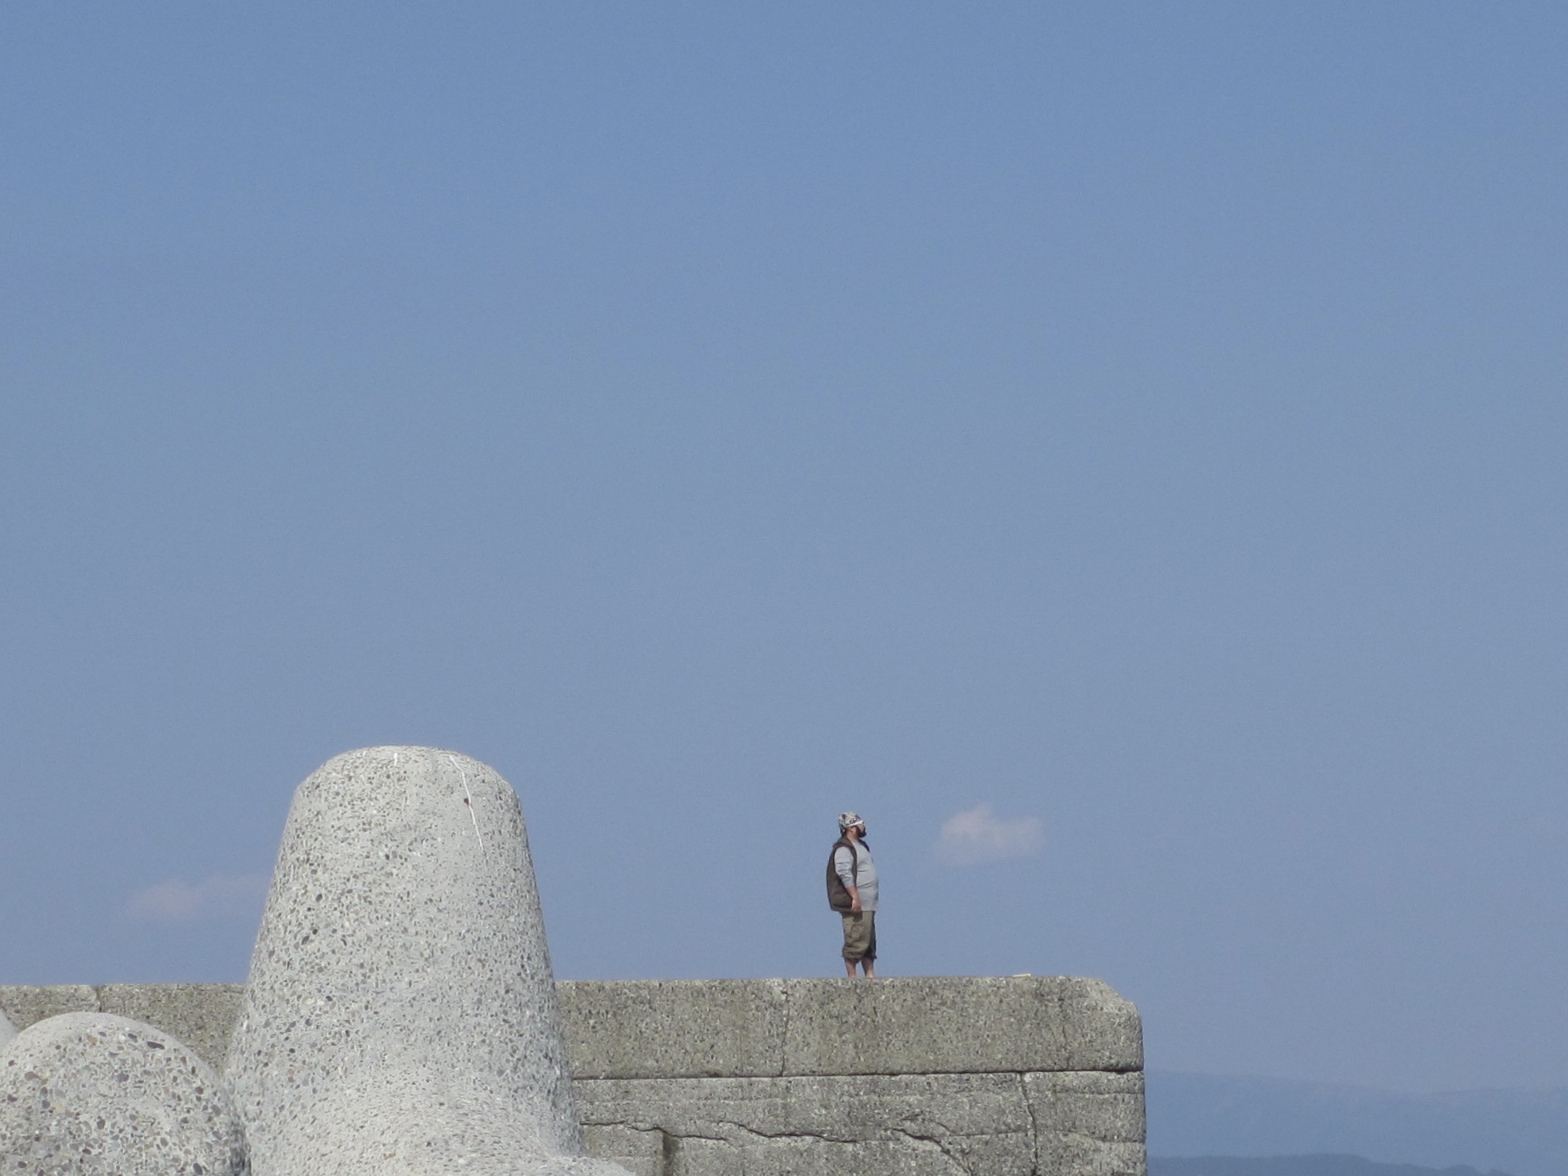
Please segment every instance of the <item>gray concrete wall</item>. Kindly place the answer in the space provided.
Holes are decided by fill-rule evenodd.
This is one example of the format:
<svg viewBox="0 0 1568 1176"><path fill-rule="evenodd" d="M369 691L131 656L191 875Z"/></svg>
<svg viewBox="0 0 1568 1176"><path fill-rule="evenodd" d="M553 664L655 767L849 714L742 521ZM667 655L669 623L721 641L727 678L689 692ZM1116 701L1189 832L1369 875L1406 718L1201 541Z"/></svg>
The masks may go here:
<svg viewBox="0 0 1568 1176"><path fill-rule="evenodd" d="M598 982L559 982L575 1088L591 1153L615 1160L644 1176L1145 1176L1141 1027L1136 1009L1100 981L1062 977L1012 977ZM20 1029L56 1012L97 1010L133 1017L164 1029L220 1068L243 992L240 985L109 985L0 988L0 1007Z"/></svg>

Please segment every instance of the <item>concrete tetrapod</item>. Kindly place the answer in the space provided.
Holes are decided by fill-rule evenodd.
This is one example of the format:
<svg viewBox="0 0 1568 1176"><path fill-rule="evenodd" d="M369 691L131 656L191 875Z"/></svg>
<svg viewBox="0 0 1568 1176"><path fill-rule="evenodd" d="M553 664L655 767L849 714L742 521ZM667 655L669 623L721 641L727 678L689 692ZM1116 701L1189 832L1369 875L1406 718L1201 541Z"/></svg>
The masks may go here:
<svg viewBox="0 0 1568 1176"><path fill-rule="evenodd" d="M214 1070L183 1045L154 1027L111 1014L78 1011L44 1019L17 1035L0 1057L0 1173L4 1176L168 1176L172 1173L204 1173L213 1176L243 1176L246 1168L243 1131Z"/></svg>
<svg viewBox="0 0 1568 1176"><path fill-rule="evenodd" d="M338 755L300 784L291 807L225 1075L247 1132L254 1176L420 1176L460 1172L477 1176L627 1176L619 1166L585 1157L524 823L516 793L495 771L465 756L427 748L380 747Z"/></svg>

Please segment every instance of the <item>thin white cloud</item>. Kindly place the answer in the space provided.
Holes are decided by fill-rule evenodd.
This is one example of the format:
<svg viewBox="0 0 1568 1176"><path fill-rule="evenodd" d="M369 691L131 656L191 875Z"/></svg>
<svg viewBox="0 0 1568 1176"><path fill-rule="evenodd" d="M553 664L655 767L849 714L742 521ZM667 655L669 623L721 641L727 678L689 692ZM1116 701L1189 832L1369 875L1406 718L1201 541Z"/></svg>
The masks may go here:
<svg viewBox="0 0 1568 1176"><path fill-rule="evenodd" d="M943 824L936 846L936 855L943 864L959 867L977 865L1030 854L1042 844L1042 822L1036 817L998 818L991 804L983 803L972 809L957 813Z"/></svg>
<svg viewBox="0 0 1568 1176"><path fill-rule="evenodd" d="M127 913L135 920L149 922L182 923L250 916L258 913L270 880L265 874L233 875L215 874L194 885L176 878L136 891L127 902Z"/></svg>

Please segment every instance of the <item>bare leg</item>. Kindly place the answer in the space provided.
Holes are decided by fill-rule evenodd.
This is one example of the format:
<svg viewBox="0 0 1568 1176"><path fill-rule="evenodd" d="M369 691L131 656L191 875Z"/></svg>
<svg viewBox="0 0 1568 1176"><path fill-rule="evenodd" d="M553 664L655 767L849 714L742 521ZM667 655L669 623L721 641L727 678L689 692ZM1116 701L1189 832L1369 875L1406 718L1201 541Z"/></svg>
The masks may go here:
<svg viewBox="0 0 1568 1176"><path fill-rule="evenodd" d="M870 958L862 959L862 968L866 978L875 978L875 973L874 960Z"/></svg>
<svg viewBox="0 0 1568 1176"><path fill-rule="evenodd" d="M856 964L852 961L846 960L845 965L847 976L852 979L856 977Z"/></svg>

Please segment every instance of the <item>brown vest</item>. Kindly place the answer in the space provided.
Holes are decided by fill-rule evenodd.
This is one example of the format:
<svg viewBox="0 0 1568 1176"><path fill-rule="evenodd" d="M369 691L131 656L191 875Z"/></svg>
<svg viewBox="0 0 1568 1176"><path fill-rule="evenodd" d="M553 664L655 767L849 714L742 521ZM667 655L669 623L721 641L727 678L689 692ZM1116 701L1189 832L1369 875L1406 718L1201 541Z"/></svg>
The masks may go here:
<svg viewBox="0 0 1568 1176"><path fill-rule="evenodd" d="M852 856L852 878L858 874L858 852L853 841L846 837L842 837L832 845L827 865L826 878L829 905L835 911L841 914L849 914L852 908L853 900L837 873L835 862L836 852L839 847L848 847Z"/></svg>

